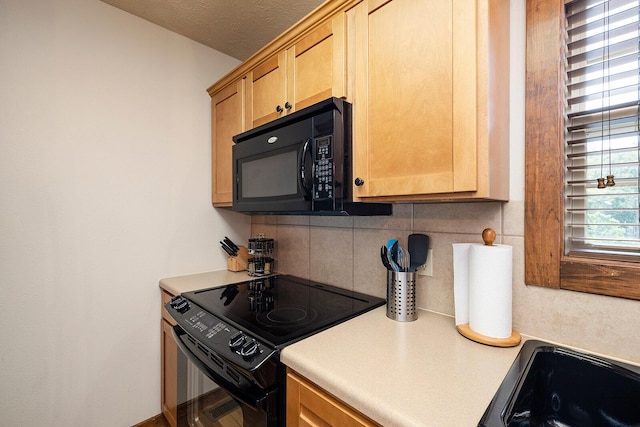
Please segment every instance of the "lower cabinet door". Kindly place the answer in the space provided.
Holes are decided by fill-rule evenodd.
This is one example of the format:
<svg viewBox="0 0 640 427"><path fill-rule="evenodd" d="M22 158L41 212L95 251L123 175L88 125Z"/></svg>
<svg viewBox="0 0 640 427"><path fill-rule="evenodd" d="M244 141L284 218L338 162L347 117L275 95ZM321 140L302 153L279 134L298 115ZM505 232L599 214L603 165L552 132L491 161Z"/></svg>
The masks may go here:
<svg viewBox="0 0 640 427"><path fill-rule="evenodd" d="M161 404L162 412L169 423L171 427L177 427L178 382L177 378L178 354L179 350L172 334L172 327L166 320L162 319L161 322L161 383Z"/></svg>
<svg viewBox="0 0 640 427"><path fill-rule="evenodd" d="M287 374L287 427L349 427L378 426L380 425L361 414L294 372L289 370Z"/></svg>

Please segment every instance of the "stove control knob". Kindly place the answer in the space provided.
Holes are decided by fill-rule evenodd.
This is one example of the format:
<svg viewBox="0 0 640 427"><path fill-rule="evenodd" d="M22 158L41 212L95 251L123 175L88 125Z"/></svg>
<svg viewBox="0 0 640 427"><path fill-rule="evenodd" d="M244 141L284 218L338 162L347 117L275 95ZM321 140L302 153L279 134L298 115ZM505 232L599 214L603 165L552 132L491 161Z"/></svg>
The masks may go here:
<svg viewBox="0 0 640 427"><path fill-rule="evenodd" d="M173 297L170 302L170 306L181 314L184 313L190 309L190 305L187 299L180 295Z"/></svg>
<svg viewBox="0 0 640 427"><path fill-rule="evenodd" d="M246 336L241 332L236 333L230 337L229 343L229 347L234 350L236 350L243 346L246 340Z"/></svg>
<svg viewBox="0 0 640 427"><path fill-rule="evenodd" d="M254 340L252 339L244 344L241 348L239 352L240 355L246 360L250 359L259 354L259 347L258 343Z"/></svg>

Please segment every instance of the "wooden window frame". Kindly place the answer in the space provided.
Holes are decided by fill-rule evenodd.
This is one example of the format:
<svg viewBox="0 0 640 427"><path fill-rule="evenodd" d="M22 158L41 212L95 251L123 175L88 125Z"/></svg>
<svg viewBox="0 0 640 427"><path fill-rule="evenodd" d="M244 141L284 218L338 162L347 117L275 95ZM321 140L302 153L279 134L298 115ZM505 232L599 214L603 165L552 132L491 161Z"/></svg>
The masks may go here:
<svg viewBox="0 0 640 427"><path fill-rule="evenodd" d="M563 199L564 183L564 34L564 0L526 0L526 13L525 169L525 284L640 300L640 265L628 262L568 256L564 254L564 203Z"/></svg>

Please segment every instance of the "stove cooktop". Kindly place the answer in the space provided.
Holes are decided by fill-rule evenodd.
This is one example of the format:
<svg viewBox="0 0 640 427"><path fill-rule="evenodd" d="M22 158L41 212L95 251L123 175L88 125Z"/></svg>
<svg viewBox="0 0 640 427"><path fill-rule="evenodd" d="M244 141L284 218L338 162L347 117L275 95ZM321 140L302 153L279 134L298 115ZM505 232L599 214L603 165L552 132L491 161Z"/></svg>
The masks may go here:
<svg viewBox="0 0 640 427"><path fill-rule="evenodd" d="M287 275L277 275L229 285L222 287L184 293L183 296L210 313L244 331L272 344L277 349L303 338L385 304L383 299Z"/></svg>

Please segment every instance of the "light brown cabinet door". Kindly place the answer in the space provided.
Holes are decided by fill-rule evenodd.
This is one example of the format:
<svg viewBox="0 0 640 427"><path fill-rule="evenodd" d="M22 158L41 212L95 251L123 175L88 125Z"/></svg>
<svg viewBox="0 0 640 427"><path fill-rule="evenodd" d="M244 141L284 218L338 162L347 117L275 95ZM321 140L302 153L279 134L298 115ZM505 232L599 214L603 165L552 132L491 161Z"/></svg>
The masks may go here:
<svg viewBox="0 0 640 427"><path fill-rule="evenodd" d="M286 86L287 82L286 69L286 52L282 51L272 56L252 70L248 73L247 82L247 102L246 119L249 124L250 129L278 118L290 111L290 107L286 106Z"/></svg>
<svg viewBox="0 0 640 427"><path fill-rule="evenodd" d="M345 20L344 13L340 13L316 28L286 49L271 56L248 73L247 86L246 120L250 128L258 126L332 96L345 97L346 59L345 48Z"/></svg>
<svg viewBox="0 0 640 427"><path fill-rule="evenodd" d="M213 95L211 103L212 121L212 202L214 206L220 207L231 206L232 202L232 156L233 136L245 130L243 105L244 91L244 79L240 79Z"/></svg>
<svg viewBox="0 0 640 427"><path fill-rule="evenodd" d="M291 371L287 372L287 427L371 427L379 425L335 398L305 379Z"/></svg>
<svg viewBox="0 0 640 427"><path fill-rule="evenodd" d="M346 86L345 82L346 74L346 58L345 13L339 13L330 20L324 23L287 49L288 82L287 91L287 98L292 103L294 111L331 97L346 97Z"/></svg>
<svg viewBox="0 0 640 427"><path fill-rule="evenodd" d="M500 31L508 27L508 3L497 0L366 0L355 7L354 18L348 30L356 51L353 71L348 75L354 82L354 178L361 178L365 183L354 187L355 196L362 199L375 198L390 200L430 200L445 196L463 195L468 198L491 198L492 194L504 199L506 193L490 187L490 162L504 176L508 161L508 137L503 131L508 128L508 47L496 43L490 32L489 19ZM497 138L490 133L498 129L503 133ZM508 30L498 34L508 41Z"/></svg>
<svg viewBox="0 0 640 427"><path fill-rule="evenodd" d="M356 7L355 43L358 56L355 66L356 103L354 132L356 152L354 176L364 179L364 185L355 188L355 195L363 197L446 192L453 191L453 15L451 0L403 0L381 1L368 0Z"/></svg>
<svg viewBox="0 0 640 427"><path fill-rule="evenodd" d="M178 387L177 378L178 348L172 334L172 327L166 320L161 319L161 365L162 369L161 374L161 406L162 412L169 423L173 427L177 427L177 403L178 399L177 392Z"/></svg>

